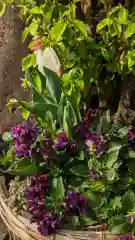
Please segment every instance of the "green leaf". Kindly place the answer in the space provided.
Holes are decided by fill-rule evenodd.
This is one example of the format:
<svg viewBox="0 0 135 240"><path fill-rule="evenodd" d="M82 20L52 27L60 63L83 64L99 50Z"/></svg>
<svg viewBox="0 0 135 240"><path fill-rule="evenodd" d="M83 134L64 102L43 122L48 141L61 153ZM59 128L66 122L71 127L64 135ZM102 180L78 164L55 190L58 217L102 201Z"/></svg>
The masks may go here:
<svg viewBox="0 0 135 240"><path fill-rule="evenodd" d="M31 14L39 15L43 15L44 14L41 8L39 7L34 7L36 8L32 8L30 12L31 12Z"/></svg>
<svg viewBox="0 0 135 240"><path fill-rule="evenodd" d="M77 29L86 37L88 36L87 31L87 26L84 24L85 23L79 20L75 20L74 22Z"/></svg>
<svg viewBox="0 0 135 240"><path fill-rule="evenodd" d="M23 58L22 63L22 71L24 71L29 68L36 65L36 58L34 54L28 54L27 56Z"/></svg>
<svg viewBox="0 0 135 240"><path fill-rule="evenodd" d="M56 23L54 27L52 27L50 32L52 40L56 42L60 41L62 36L66 29L67 25L68 24L64 23L64 21L60 21Z"/></svg>
<svg viewBox="0 0 135 240"><path fill-rule="evenodd" d="M81 216L80 218L79 216L79 221L82 227L91 226L96 224L98 222L89 217L85 216Z"/></svg>
<svg viewBox="0 0 135 240"><path fill-rule="evenodd" d="M127 25L129 21L128 20L128 10L126 8L122 8L118 15L118 22L121 24Z"/></svg>
<svg viewBox="0 0 135 240"><path fill-rule="evenodd" d="M0 17L5 13L6 7L6 3L2 2L4 3L0 3Z"/></svg>
<svg viewBox="0 0 135 240"><path fill-rule="evenodd" d="M122 199L123 204L123 208L125 212L129 212L133 210L134 208L135 210L135 193L133 191L129 190L124 194L124 195Z"/></svg>
<svg viewBox="0 0 135 240"><path fill-rule="evenodd" d="M28 175L32 175L38 172L38 169L34 160L33 159L25 158L17 162L17 166L13 168L8 169L6 172L7 173L15 175L23 175L27 176Z"/></svg>
<svg viewBox="0 0 135 240"><path fill-rule="evenodd" d="M107 227L110 229L108 229L110 233L114 234L118 235L116 234L120 234L127 233L129 229L129 226L127 217L123 215L119 215L117 216L112 216L109 222L109 226Z"/></svg>
<svg viewBox="0 0 135 240"><path fill-rule="evenodd" d="M29 29L30 28L26 27L23 32L22 35L22 42L23 44L26 39L29 33Z"/></svg>
<svg viewBox="0 0 135 240"><path fill-rule="evenodd" d="M123 138L128 134L129 129L130 128L126 126L121 128L120 128L117 133L118 137Z"/></svg>
<svg viewBox="0 0 135 240"><path fill-rule="evenodd" d="M128 156L130 157L128 158L133 158L134 160L135 156L135 152L133 151L129 151Z"/></svg>
<svg viewBox="0 0 135 240"><path fill-rule="evenodd" d="M65 190L62 177L58 177L60 178L54 178L52 182L52 194L55 200L59 200L64 198L65 196Z"/></svg>
<svg viewBox="0 0 135 240"><path fill-rule="evenodd" d="M99 32L104 28L109 25L112 24L112 20L108 19L110 18L105 18L104 20L100 21L98 25L97 26L97 32Z"/></svg>
<svg viewBox="0 0 135 240"><path fill-rule="evenodd" d="M8 142L12 141L12 137L11 132L6 132L2 135L2 139L6 142Z"/></svg>
<svg viewBox="0 0 135 240"><path fill-rule="evenodd" d="M19 104L31 113L35 114L37 117L41 117L44 121L45 119L45 115L47 111L51 112L52 113L55 120L57 120L57 109L58 109L57 105L50 104L44 103L35 102L31 103L26 102L22 101L19 101Z"/></svg>
<svg viewBox="0 0 135 240"><path fill-rule="evenodd" d="M132 36L135 32L135 23L130 23L127 28L126 31L126 39Z"/></svg>
<svg viewBox="0 0 135 240"><path fill-rule="evenodd" d="M110 204L110 206L109 206L111 210L118 211L116 210L121 210L122 208L122 200L120 196L116 196L115 198L111 199Z"/></svg>
<svg viewBox="0 0 135 240"><path fill-rule="evenodd" d="M110 170L106 172L107 176L107 180L109 181L113 181L114 180L116 175L116 171L115 168L111 168Z"/></svg>
<svg viewBox="0 0 135 240"><path fill-rule="evenodd" d="M71 169L70 167L70 171L74 174L78 176L87 177L89 176L88 167L89 166L83 165L77 165L73 166Z"/></svg>
<svg viewBox="0 0 135 240"><path fill-rule="evenodd" d="M103 196L102 195L98 193L94 193L90 191L87 191L85 194L91 207L94 209L96 209L100 208L103 202Z"/></svg>
<svg viewBox="0 0 135 240"><path fill-rule="evenodd" d="M31 36L35 36L37 33L38 28L39 24L39 23L35 21L36 22L32 22L29 27L29 31L31 35Z"/></svg>
<svg viewBox="0 0 135 240"><path fill-rule="evenodd" d="M108 154L108 156L106 164L107 168L110 169L113 167L116 162L118 158L120 149L121 149L121 145L119 146L120 145L116 146L113 148L111 149L109 149ZM115 149L117 150L112 150L115 148Z"/></svg>
<svg viewBox="0 0 135 240"><path fill-rule="evenodd" d="M49 69L45 68L44 67L44 72L46 79L46 88L50 95L54 101L55 103L59 104L59 103L61 96L62 91L61 88L61 80L57 75L57 74Z"/></svg>

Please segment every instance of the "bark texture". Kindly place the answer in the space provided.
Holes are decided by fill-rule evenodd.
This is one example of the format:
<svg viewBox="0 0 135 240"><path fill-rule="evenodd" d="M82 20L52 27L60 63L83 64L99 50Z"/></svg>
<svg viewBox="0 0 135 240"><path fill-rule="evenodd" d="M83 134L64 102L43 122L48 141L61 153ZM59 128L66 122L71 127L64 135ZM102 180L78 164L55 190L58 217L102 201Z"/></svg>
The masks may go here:
<svg viewBox="0 0 135 240"><path fill-rule="evenodd" d="M10 98L14 98L25 99L28 97L21 87L21 83L20 78L22 77L21 66L21 61L23 57L27 55L28 52L27 43L26 43L22 45L21 38L21 34L24 27L23 22L19 19L16 8L12 8L8 7L6 12L4 16L0 18L0 133L1 133L8 130L14 123L20 122L21 118L21 117L18 111L14 109L13 113L11 115L8 111L7 106L5 106Z"/></svg>

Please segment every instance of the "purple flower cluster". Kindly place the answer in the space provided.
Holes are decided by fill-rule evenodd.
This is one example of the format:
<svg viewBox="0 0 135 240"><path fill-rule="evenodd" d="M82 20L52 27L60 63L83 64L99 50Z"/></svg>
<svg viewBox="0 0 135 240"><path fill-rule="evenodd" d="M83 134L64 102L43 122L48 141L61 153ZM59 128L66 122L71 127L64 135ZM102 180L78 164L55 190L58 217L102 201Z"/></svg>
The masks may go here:
<svg viewBox="0 0 135 240"><path fill-rule="evenodd" d="M66 211L70 214L79 216L77 215L84 215L87 211L87 205L86 198L80 193L74 190L70 189L70 191L69 189L67 193L66 204Z"/></svg>
<svg viewBox="0 0 135 240"><path fill-rule="evenodd" d="M41 133L42 130L39 128L38 128L36 124L29 122L24 122L24 123L16 125L17 126L12 127L11 131L12 133L12 137L15 144L16 155L19 157L22 157L31 156L31 146L32 144L36 139L39 133Z"/></svg>
<svg viewBox="0 0 135 240"><path fill-rule="evenodd" d="M46 236L54 233L58 224L58 219L59 219L57 215L52 213L45 210L45 197L48 187L48 174L41 173L30 177L31 184L29 188L25 189L24 195L25 195L27 201L28 209L31 215L31 222L36 222L38 226L38 230L39 230L41 234Z"/></svg>
<svg viewBox="0 0 135 240"><path fill-rule="evenodd" d="M104 153L106 147L104 138L101 134L95 133L90 133L92 134L87 134L85 137L85 143L90 152L94 154L94 153L100 156L103 152Z"/></svg>
<svg viewBox="0 0 135 240"><path fill-rule="evenodd" d="M119 3L123 5L125 4L125 0L119 0Z"/></svg>
<svg viewBox="0 0 135 240"><path fill-rule="evenodd" d="M130 148L135 149L135 127L134 127L130 128L130 129L128 133L128 141L129 147L132 147Z"/></svg>

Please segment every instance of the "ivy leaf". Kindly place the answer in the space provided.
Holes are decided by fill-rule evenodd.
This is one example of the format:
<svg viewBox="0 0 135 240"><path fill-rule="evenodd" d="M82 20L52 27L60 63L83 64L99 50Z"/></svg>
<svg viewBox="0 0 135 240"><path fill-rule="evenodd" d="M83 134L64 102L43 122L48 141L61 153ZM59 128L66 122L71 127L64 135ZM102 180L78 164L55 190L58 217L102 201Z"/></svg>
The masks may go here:
<svg viewBox="0 0 135 240"><path fill-rule="evenodd" d="M127 28L126 31L126 39L132 36L135 32L135 23L130 23Z"/></svg>
<svg viewBox="0 0 135 240"><path fill-rule="evenodd" d="M71 169L70 167L70 171L74 174L78 176L84 177L88 177L89 176L88 167L89 166L83 165L77 165L73 166Z"/></svg>
<svg viewBox="0 0 135 240"><path fill-rule="evenodd" d="M74 22L77 29L86 37L88 36L87 32L87 28L85 24L83 24L85 23L79 20L75 20Z"/></svg>
<svg viewBox="0 0 135 240"><path fill-rule="evenodd" d="M58 42L61 38L66 29L67 25L67 24L62 21L58 21L60 22L56 23L54 27L52 27L50 32L52 40L56 42Z"/></svg>

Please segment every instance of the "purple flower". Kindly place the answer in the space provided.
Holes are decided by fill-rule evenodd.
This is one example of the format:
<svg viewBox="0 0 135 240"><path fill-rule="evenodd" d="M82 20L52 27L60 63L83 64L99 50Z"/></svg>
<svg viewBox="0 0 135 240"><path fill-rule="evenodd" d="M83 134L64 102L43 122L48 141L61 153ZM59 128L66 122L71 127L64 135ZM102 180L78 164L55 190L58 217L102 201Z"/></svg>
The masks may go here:
<svg viewBox="0 0 135 240"><path fill-rule="evenodd" d="M52 234L56 232L56 229L60 221L60 217L52 212L46 212L45 207L45 195L48 188L48 174L44 173L40 173L33 176L29 177L29 179L31 182L31 184L29 188L25 189L24 195L25 195L27 202L28 209L31 215L31 220L30 218L31 223L34 222L36 222L38 226L38 229L41 234L46 236Z"/></svg>
<svg viewBox="0 0 135 240"><path fill-rule="evenodd" d="M55 148L58 150L63 150L67 149L70 145L70 143L69 142L66 134L65 131L63 131L57 136L55 144Z"/></svg>
<svg viewBox="0 0 135 240"><path fill-rule="evenodd" d="M49 212L45 213L44 214L42 217L42 221L41 219L38 224L38 229L42 235L46 236L51 235L55 233L56 233L56 228L58 227L60 219L59 216L53 213Z"/></svg>
<svg viewBox="0 0 135 240"><path fill-rule="evenodd" d="M89 149L91 153L96 153L98 155L102 155L100 154L104 153L106 147L104 138L103 137L103 136L97 133L90 133L92 134L87 134L85 137L85 143L88 148Z"/></svg>
<svg viewBox="0 0 135 240"><path fill-rule="evenodd" d="M29 122L24 122L26 123L19 124L13 127L12 127L11 131L12 133L12 137L15 144L16 155L19 157L31 156L31 146L34 142L39 134L40 134L42 130L39 128L38 128L36 124L33 124Z"/></svg>
<svg viewBox="0 0 135 240"><path fill-rule="evenodd" d="M120 240L131 240L135 239L131 236L124 236L120 237Z"/></svg>
<svg viewBox="0 0 135 240"><path fill-rule="evenodd" d="M135 127L134 127L130 128L130 129L128 133L128 141L129 147L133 148L134 150L135 148Z"/></svg>
<svg viewBox="0 0 135 240"><path fill-rule="evenodd" d="M68 211L68 213L75 215L82 215L86 213L87 209L87 205L85 197L80 193L71 189L67 192L66 207L66 211Z"/></svg>

